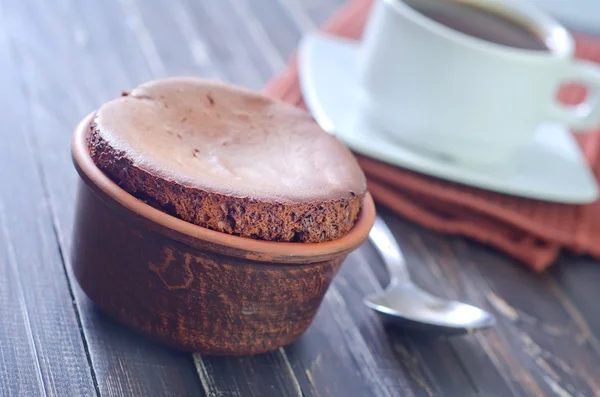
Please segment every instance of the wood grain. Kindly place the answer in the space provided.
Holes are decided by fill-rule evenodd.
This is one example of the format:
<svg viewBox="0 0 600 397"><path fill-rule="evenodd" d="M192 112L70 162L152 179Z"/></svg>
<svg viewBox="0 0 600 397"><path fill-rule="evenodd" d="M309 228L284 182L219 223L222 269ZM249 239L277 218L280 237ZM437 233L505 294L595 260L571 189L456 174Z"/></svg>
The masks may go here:
<svg viewBox="0 0 600 397"><path fill-rule="evenodd" d="M549 281L555 294L560 298L564 306L572 316L582 333L582 337L596 353L600 355L600 305L596 304L594 299L590 299L590 291L594 291L595 287L600 284L600 273L598 261L586 256L578 256L564 254L559 260L557 264L550 269Z"/></svg>
<svg viewBox="0 0 600 397"><path fill-rule="evenodd" d="M288 359L284 350L280 349L279 351L258 356L233 358L227 357L203 357L195 354L196 366L202 383L208 396L222 396L259 397L271 395L298 397L311 395L303 392L293 373Z"/></svg>
<svg viewBox="0 0 600 397"><path fill-rule="evenodd" d="M81 331L76 324L77 335L83 335L87 343L100 394L110 396L169 396L198 395L201 388L190 356L159 347L114 324L96 310L74 281L68 261L73 211L75 176L69 153L70 137L78 119L107 99L116 96L122 89L151 78L151 71L128 26L121 8L115 2L87 2L67 1L53 2L51 8L47 2L10 2L5 5L5 13L10 17L3 26L8 32L21 72L12 74L22 78L20 82L29 99L28 107L22 110L29 120L28 131L34 141L28 161L39 166L41 178L37 180L26 179L22 189L31 194L31 188L44 186L44 206L32 203L31 208L47 208L50 202L53 223L43 235L54 240L48 243L54 250L63 252L74 297L66 296L59 305L72 310L76 307L81 317ZM69 340L64 338L59 342L47 344L60 350L69 346ZM60 333L66 328L55 323L48 323ZM81 369L90 368L83 352ZM61 289L68 294L69 288L66 283ZM74 392L60 395L79 395L84 393ZM38 287L32 292L43 293Z"/></svg>
<svg viewBox="0 0 600 397"><path fill-rule="evenodd" d="M30 102L17 77L20 73L14 50L4 30L0 32L0 82L2 89L0 96L0 106L3 110L0 134L0 179L2 186L0 194L0 306L2 313L0 322L0 396L21 395L44 396L67 395L96 396L96 390L92 373L86 357L86 347L81 335L78 315L71 302L72 298L59 249L56 243L51 216L39 165L35 158L35 145L29 132L32 124L28 121ZM2 8L0 18L2 25L6 26L7 14Z"/></svg>
<svg viewBox="0 0 600 397"><path fill-rule="evenodd" d="M468 374L484 374L485 377L472 376L478 390L487 394L498 392L498 386L504 384L510 395L537 396L557 394L561 390L569 393L595 396L599 394L597 375L600 368L600 358L594 350L581 319L576 320L565 306L566 302L549 283L554 283L547 277L539 277L517 266L499 254L479 245L471 244L467 245L459 238L448 239L409 224L393 219L393 226L398 234L413 235L413 240L405 241L405 245L416 243L420 258L433 266L439 278L432 289L449 297L468 301L494 312L499 320L497 326L485 333L477 334L474 340L462 339L455 341L455 353Z"/></svg>

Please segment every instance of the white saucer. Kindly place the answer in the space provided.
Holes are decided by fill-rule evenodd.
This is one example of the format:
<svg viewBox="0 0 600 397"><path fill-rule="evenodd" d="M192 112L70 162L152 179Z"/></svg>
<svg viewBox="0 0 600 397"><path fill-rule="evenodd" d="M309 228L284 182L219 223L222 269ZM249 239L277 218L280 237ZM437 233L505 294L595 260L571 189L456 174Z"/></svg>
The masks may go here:
<svg viewBox="0 0 600 397"><path fill-rule="evenodd" d="M300 84L306 104L321 127L328 132L334 134L352 150L376 159L421 173L456 182L502 193L548 201L577 204L595 201L598 196L598 188L595 179L571 133L563 126L551 124L541 126L532 143L514 156L513 170L504 170L469 167L437 158L387 140L382 133L369 134L377 128L357 116L358 71L357 64L358 42L315 32L304 37L300 47Z"/></svg>

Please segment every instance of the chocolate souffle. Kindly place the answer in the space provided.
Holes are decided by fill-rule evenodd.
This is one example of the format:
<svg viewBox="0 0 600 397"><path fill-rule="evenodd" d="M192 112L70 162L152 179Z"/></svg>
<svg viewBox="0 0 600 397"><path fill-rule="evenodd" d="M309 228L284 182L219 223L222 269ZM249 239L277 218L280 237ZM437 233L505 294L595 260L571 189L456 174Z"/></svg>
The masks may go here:
<svg viewBox="0 0 600 397"><path fill-rule="evenodd" d="M366 189L365 177L352 154L334 137L324 132L305 111L248 90L212 81L189 78L174 78L147 83L102 106L97 112L91 125L89 148L92 159L101 170L128 192L165 212L197 225L221 232L255 239L312 243L339 239L352 228L357 218Z"/></svg>

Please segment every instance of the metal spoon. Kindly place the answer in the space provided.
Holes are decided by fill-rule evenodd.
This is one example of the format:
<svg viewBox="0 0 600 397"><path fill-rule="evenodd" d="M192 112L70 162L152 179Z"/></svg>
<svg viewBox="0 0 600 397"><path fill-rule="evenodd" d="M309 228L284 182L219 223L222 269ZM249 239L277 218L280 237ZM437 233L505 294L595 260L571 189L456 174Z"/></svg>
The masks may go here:
<svg viewBox="0 0 600 397"><path fill-rule="evenodd" d="M376 311L385 322L411 328L417 328L442 334L462 334L489 327L495 324L495 319L493 315L483 310L468 304L439 298L423 290L412 282L402 252L389 228L381 218L377 217L368 238L378 251L390 274L390 282L384 291L365 298L364 302L367 306Z"/></svg>

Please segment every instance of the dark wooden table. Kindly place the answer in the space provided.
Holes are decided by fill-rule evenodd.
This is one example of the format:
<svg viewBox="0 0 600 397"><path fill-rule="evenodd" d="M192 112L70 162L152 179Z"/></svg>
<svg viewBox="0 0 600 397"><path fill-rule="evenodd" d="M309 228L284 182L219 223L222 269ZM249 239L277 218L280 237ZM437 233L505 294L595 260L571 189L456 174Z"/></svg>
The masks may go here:
<svg viewBox="0 0 600 397"><path fill-rule="evenodd" d="M564 255L548 274L534 275L499 253L463 239L435 234L382 211L404 248L414 277L425 287L445 297L469 301L496 313L499 324L488 332L447 340L386 331L373 313L363 306L360 299L388 281L372 247L366 246L350 256L330 290L313 325L299 341L272 354L246 358L215 358L181 353L158 346L122 328L98 312L75 283L69 261L76 174L70 160L69 139L78 119L123 90L153 78L177 75L214 77L258 89L281 68L304 32L318 26L342 1L338 0L2 0L0 10L0 396L340 396L600 396L600 309L599 300L600 265L589 258Z"/></svg>

